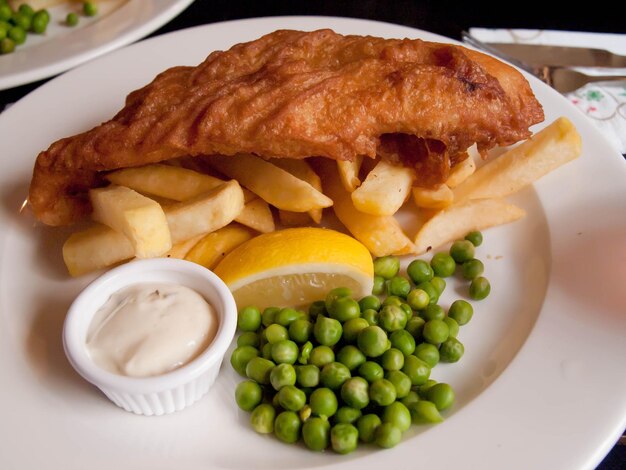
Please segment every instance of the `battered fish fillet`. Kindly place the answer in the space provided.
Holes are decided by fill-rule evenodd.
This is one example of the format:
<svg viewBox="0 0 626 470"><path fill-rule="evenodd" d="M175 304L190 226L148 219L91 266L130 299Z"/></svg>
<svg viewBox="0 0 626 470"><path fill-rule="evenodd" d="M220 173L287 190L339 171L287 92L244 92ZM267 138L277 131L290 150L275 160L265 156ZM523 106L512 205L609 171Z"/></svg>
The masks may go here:
<svg viewBox="0 0 626 470"><path fill-rule="evenodd" d="M82 134L60 140L38 155L28 197L37 218L48 225L70 224L91 212L86 190L105 184L101 172L152 163L187 155L252 153L264 157L300 158L318 155L340 160L379 155L392 161L417 167L419 185L430 186L445 181L450 168L466 157L466 149L476 142L481 152L495 146L511 144L530 136L528 127L543 120L543 111L525 79L514 69L493 58L459 46L422 41L339 35L330 30L307 32L280 30L253 41L211 54L197 67L174 67L158 75L152 83L128 95L124 108L112 119Z"/></svg>

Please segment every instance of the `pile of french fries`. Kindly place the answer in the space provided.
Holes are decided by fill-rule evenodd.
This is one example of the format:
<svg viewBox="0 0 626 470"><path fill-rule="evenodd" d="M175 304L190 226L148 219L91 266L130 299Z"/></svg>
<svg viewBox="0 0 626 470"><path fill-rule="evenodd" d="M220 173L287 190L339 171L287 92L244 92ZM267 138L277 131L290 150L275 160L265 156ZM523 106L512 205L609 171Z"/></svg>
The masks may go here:
<svg viewBox="0 0 626 470"><path fill-rule="evenodd" d="M565 118L559 118L531 138L477 169L476 161L471 157L456 166L445 183L436 188L427 189L413 186L415 175L411 168L396 166L379 159L367 165L362 157L351 161L336 161L324 158L298 159L264 159L248 154L184 158L165 163L118 170L105 175L112 185L90 191L94 225L86 230L72 234L63 247L64 260L71 275L76 276L113 265L135 257L140 258L164 256L189 259L212 269L230 251L258 234L275 230L274 212L282 226L302 226L322 223L322 210L331 207L338 219L353 236L364 244L375 257L388 255L421 254L463 236L468 232L514 221L525 215L524 210L507 202L504 198L531 184L542 176L578 156L581 151L581 139L572 123ZM393 215L402 207L412 211L419 222L419 230L410 239Z"/></svg>

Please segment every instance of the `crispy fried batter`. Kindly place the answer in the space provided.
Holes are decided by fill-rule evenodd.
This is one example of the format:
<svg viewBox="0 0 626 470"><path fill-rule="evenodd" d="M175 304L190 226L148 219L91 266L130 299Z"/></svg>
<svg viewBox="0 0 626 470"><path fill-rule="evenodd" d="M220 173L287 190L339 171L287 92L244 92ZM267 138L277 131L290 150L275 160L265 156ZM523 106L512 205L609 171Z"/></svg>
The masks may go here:
<svg viewBox="0 0 626 470"><path fill-rule="evenodd" d="M476 142L481 152L497 145L508 145L530 136L529 127L543 119L543 111L521 73L489 56L457 46L413 40L391 40L371 37L343 36L328 30L309 32L281 30L223 52L214 52L198 67L174 67L158 75L152 83L130 94L124 107L113 119L79 135L59 140L38 156L30 189L30 201L37 217L50 226L68 224L91 212L85 191L102 183L99 172L156 162L185 155L254 153L261 156L299 158L318 155L340 160L380 154L389 159L415 166L418 170L418 184L431 185L444 181L452 165L465 158L467 148Z"/></svg>

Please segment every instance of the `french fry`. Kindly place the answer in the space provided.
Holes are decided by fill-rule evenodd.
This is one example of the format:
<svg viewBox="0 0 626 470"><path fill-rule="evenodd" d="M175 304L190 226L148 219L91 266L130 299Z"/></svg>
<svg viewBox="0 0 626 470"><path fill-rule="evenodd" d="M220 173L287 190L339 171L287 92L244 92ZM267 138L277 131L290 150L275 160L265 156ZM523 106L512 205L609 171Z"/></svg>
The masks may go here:
<svg viewBox="0 0 626 470"><path fill-rule="evenodd" d="M437 188L433 189L417 187L412 187L413 198L415 203L418 207L430 209L442 209L449 206L453 203L453 191L445 184L440 184Z"/></svg>
<svg viewBox="0 0 626 470"><path fill-rule="evenodd" d="M349 192L353 192L360 186L361 182L359 177L359 173L363 160L363 156L356 156L353 161L347 160L337 160L337 165L340 177L345 189Z"/></svg>
<svg viewBox="0 0 626 470"><path fill-rule="evenodd" d="M212 269L229 253L235 248L255 236L255 232L244 226L236 224L231 224L218 230L206 235L190 250L185 259Z"/></svg>
<svg viewBox="0 0 626 470"><path fill-rule="evenodd" d="M240 154L232 157L216 155L206 159L208 163L222 173L236 180L270 204L280 209L298 212L307 212L314 209L321 209L332 205L332 200L316 189L310 184L294 176L290 173L258 157L248 154Z"/></svg>
<svg viewBox="0 0 626 470"><path fill-rule="evenodd" d="M159 256L167 252L172 245L168 224L162 207L156 202L126 187L113 185L107 187L89 190L89 195L93 210L92 217L94 221L102 223L123 234L129 239L133 247L135 255L139 258L147 258Z"/></svg>
<svg viewBox="0 0 626 470"><path fill-rule="evenodd" d="M273 164L290 173L294 176L308 183L321 193L322 187L320 178L304 159L275 158L270 160ZM321 222L322 214L322 209L315 209L308 211L308 213L313 221L318 224Z"/></svg>
<svg viewBox="0 0 626 470"><path fill-rule="evenodd" d="M140 167L122 169L107 174L106 179L115 184L128 187L143 194L178 201L185 201L207 192L224 183L221 179L192 170L181 167L161 164L153 164ZM250 191L242 188L246 205L236 219L240 223L263 233L273 231L275 227L272 214L267 204Z"/></svg>
<svg viewBox="0 0 626 470"><path fill-rule="evenodd" d="M164 209L174 246L200 234L205 234L218 229L230 223L243 207L243 194L240 187L236 181L229 181L207 193L189 201L175 204ZM103 225L97 225L83 231L72 234L65 243L63 247L63 257L69 272L72 276L77 276L127 260L134 256L134 250L132 244L123 234Z"/></svg>
<svg viewBox="0 0 626 470"><path fill-rule="evenodd" d="M497 158L487 163L480 168L470 177L454 189L454 195L455 201L463 201L471 199L494 198L504 197L518 191L558 167L580 156L582 145L581 138L572 123L566 117L561 117L526 141Z"/></svg>
<svg viewBox="0 0 626 470"><path fill-rule="evenodd" d="M409 238L405 235L396 219L392 216L378 216L359 212L353 204L350 193L343 187L335 163L324 159L318 159L319 167L321 172L325 193L331 197L334 203L332 208L339 219L351 233L357 239L366 246L373 255L377 257L389 255L400 255L414 253L415 247Z"/></svg>
<svg viewBox="0 0 626 470"><path fill-rule="evenodd" d="M350 194L354 205L361 212L379 216L389 215L393 215L403 204L409 195L413 181L415 177L414 170L406 167L394 165L382 159L368 175L361 185Z"/></svg>
<svg viewBox="0 0 626 470"><path fill-rule="evenodd" d="M464 160L456 165L451 171L445 184L450 188L454 188L460 184L464 181L475 172L476 168L476 163L471 155Z"/></svg>
<svg viewBox="0 0 626 470"><path fill-rule="evenodd" d="M180 259L184 259L187 254L205 235L201 234L184 241L178 243L173 245L172 247L163 257Z"/></svg>
<svg viewBox="0 0 626 470"><path fill-rule="evenodd" d="M165 212L173 243L178 243L200 234L209 233L226 225L235 219L244 207L244 199L242 190L237 181L231 180L208 192L193 199L166 207Z"/></svg>
<svg viewBox="0 0 626 470"><path fill-rule="evenodd" d="M525 215L524 210L501 199L482 199L472 200L451 206L439 212L426 221L417 234L415 240L416 253L421 254L464 236L471 231L485 229L492 226L504 224L517 220Z"/></svg>

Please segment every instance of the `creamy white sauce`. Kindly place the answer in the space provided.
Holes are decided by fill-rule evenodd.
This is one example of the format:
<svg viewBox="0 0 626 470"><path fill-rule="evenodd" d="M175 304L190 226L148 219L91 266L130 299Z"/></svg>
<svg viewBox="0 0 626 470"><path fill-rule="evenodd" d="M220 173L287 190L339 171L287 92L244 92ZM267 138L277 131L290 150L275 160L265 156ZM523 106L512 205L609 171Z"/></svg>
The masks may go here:
<svg viewBox="0 0 626 470"><path fill-rule="evenodd" d="M136 377L144 377L160 375L178 368L192 360L205 350L215 337L218 325L217 316L213 308L200 294L189 288L175 284L155 283L145 283L130 286L116 292L109 299L96 313L89 327L87 338L87 347L91 358L99 366L111 372L122 375Z"/></svg>

